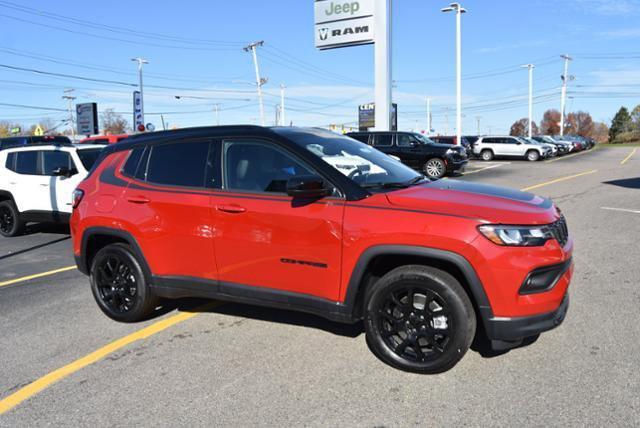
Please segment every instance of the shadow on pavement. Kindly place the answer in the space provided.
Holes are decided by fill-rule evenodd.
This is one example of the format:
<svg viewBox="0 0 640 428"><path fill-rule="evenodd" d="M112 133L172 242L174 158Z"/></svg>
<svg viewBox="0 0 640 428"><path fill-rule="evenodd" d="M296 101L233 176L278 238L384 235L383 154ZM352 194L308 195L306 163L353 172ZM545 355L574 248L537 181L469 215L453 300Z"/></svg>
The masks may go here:
<svg viewBox="0 0 640 428"><path fill-rule="evenodd" d="M210 307L206 304L213 301L202 299L180 299L178 300L166 302L158 313L154 314L154 318L175 309L179 311L189 312L198 311L246 318L255 320L271 322L311 328L324 331L335 335L355 338L364 332L364 327L361 321L355 324L346 324L330 321L315 315L292 311L227 302L218 306Z"/></svg>
<svg viewBox="0 0 640 428"><path fill-rule="evenodd" d="M0 260L2 260L17 256L23 254L42 248L70 239L70 236L66 236L61 238L57 239L41 244L37 245L21 250L19 250L3 256L0 256Z"/></svg>
<svg viewBox="0 0 640 428"><path fill-rule="evenodd" d="M24 234L25 235L30 235L40 233L60 234L65 235L70 235L70 230L68 224L58 223L33 223L28 225Z"/></svg>
<svg viewBox="0 0 640 428"><path fill-rule="evenodd" d="M603 184L615 185L616 186L633 189L640 189L640 177L635 177L637 178L622 179L603 182Z"/></svg>

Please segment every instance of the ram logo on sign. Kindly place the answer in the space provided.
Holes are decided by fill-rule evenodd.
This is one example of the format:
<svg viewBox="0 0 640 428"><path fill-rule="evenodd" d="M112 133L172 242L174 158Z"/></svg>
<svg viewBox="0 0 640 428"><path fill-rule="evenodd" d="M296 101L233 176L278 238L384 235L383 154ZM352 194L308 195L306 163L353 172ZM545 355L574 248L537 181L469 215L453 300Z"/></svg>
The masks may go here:
<svg viewBox="0 0 640 428"><path fill-rule="evenodd" d="M349 1L315 0L315 46L320 49L328 49L374 43L374 0L353 0Z"/></svg>

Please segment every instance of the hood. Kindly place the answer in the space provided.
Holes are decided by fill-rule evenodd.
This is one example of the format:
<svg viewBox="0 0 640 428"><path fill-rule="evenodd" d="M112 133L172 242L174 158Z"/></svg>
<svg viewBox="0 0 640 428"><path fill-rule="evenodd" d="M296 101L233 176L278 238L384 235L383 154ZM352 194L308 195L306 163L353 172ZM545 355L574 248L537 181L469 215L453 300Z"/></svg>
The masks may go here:
<svg viewBox="0 0 640 428"><path fill-rule="evenodd" d="M526 225L537 224L547 224L556 221L560 216L551 200L529 193L503 187L453 180L440 180L387 193L387 198L392 205L442 214L468 217L489 223Z"/></svg>

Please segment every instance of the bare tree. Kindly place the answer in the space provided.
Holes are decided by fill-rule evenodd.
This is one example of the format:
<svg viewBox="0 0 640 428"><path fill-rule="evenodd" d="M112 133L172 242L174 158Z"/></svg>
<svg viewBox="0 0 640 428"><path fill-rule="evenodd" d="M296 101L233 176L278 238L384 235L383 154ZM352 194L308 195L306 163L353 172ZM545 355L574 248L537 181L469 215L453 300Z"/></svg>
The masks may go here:
<svg viewBox="0 0 640 428"><path fill-rule="evenodd" d="M510 135L515 136L522 136L520 137L528 136L528 125L529 121L528 118L522 118L513 123L510 129ZM532 123L532 134L536 135L540 132L537 125L534 120Z"/></svg>
<svg viewBox="0 0 640 428"><path fill-rule="evenodd" d="M559 134L560 130L560 112L554 109L550 109L545 112L541 124L541 133L544 135L555 135Z"/></svg>
<svg viewBox="0 0 640 428"><path fill-rule="evenodd" d="M103 134L107 135L114 134L122 134L126 133L129 129L128 123L124 117L117 113L115 113L113 109L106 109L101 115L102 126L102 130Z"/></svg>

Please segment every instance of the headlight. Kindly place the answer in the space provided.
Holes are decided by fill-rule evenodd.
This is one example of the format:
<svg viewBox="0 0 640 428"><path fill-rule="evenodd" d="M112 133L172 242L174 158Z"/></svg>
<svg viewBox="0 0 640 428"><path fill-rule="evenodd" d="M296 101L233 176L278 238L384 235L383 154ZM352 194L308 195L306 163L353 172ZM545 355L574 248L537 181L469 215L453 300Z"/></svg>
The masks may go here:
<svg viewBox="0 0 640 428"><path fill-rule="evenodd" d="M483 225L478 227L479 231L487 238L498 245L507 246L541 246L545 244L547 240L552 239L552 235L547 226L534 226L530 227L524 226Z"/></svg>
<svg viewBox="0 0 640 428"><path fill-rule="evenodd" d="M448 150L447 148L446 154L449 155L453 155L457 152L456 151L450 148Z"/></svg>

